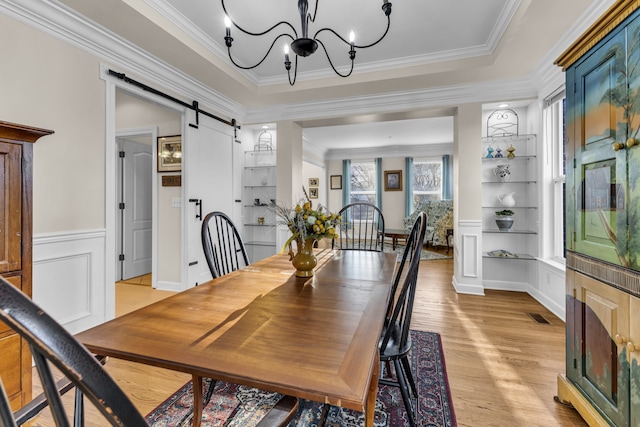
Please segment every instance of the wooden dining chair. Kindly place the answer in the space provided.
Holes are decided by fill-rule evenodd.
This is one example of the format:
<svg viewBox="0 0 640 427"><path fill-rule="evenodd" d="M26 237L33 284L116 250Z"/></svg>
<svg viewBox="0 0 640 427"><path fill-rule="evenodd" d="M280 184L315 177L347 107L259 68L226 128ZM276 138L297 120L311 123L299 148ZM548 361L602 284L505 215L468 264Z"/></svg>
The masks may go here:
<svg viewBox="0 0 640 427"><path fill-rule="evenodd" d="M215 211L206 215L203 221L201 231L201 236L203 248L206 260L213 278L219 277L241 268L249 264L249 260L245 246L239 233L233 222L224 212Z"/></svg>
<svg viewBox="0 0 640 427"><path fill-rule="evenodd" d="M50 407L56 426L66 427L71 425L61 399L61 387L63 392L69 388L66 384L71 383L77 391L73 416L73 425L79 427L84 425L83 395L96 407L110 425L126 427L148 427L148 423L126 395L104 369L101 363L80 343L58 323L17 288L0 276L0 319L19 334L28 343L44 390L43 395L37 397L24 407L13 413L2 382L0 379L0 426L10 427L22 425L46 407ZM297 399L286 396L263 417L258 426L285 426L295 416L298 404ZM58 369L65 378L55 381L52 366Z"/></svg>
<svg viewBox="0 0 640 427"><path fill-rule="evenodd" d="M414 223L401 259L397 267L391 291L391 296L387 311L385 322L379 345L381 362L385 363L387 368L386 373L390 374L390 362L393 362L396 380L380 376L379 383L399 387L411 426L415 426L415 412L412 399L417 399L417 387L412 373L408 356L411 349L410 325L416 289L420 258L426 228L427 218L425 213L421 212Z"/></svg>
<svg viewBox="0 0 640 427"><path fill-rule="evenodd" d="M344 206L339 212L341 219L338 226L338 237L332 240L332 249L351 250L361 250L383 252L384 230L384 218L382 213L379 208L372 204L364 202L356 202Z"/></svg>

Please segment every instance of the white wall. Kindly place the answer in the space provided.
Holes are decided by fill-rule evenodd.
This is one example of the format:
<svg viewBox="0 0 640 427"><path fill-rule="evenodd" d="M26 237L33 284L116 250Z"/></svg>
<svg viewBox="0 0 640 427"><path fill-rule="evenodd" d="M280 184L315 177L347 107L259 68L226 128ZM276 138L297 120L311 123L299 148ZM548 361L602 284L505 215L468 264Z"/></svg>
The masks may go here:
<svg viewBox="0 0 640 427"><path fill-rule="evenodd" d="M34 147L34 204L33 225L35 234L71 230L95 230L104 228L104 184L105 102L104 83L98 78L99 62L95 57L43 33L0 14L0 38L6 42L2 44L3 59L0 74L0 91L2 98L0 105L0 120L55 130L55 134L39 140Z"/></svg>
<svg viewBox="0 0 640 427"><path fill-rule="evenodd" d="M328 189L327 202L328 209L332 212L337 212L343 207L342 200L342 190L334 189L335 190ZM326 162L327 176L327 183L331 175L338 175L342 176L342 184L344 189L345 183L345 179L349 179L342 175L342 160L337 160L333 159Z"/></svg>
<svg viewBox="0 0 640 427"><path fill-rule="evenodd" d="M327 183L325 168L303 161L302 166L302 181L305 188L309 193L310 188L309 183L309 178L316 178L319 180L318 193L318 199L311 199L315 207L321 205L327 208L328 181Z"/></svg>
<svg viewBox="0 0 640 427"><path fill-rule="evenodd" d="M405 179L406 175L405 164L406 162L404 157L391 157L382 159L383 186L380 190L382 191L382 209L385 222L385 229L403 229L403 218L406 216L405 211L405 204L406 190ZM384 171L393 171L398 170L402 171L402 191L384 191Z"/></svg>

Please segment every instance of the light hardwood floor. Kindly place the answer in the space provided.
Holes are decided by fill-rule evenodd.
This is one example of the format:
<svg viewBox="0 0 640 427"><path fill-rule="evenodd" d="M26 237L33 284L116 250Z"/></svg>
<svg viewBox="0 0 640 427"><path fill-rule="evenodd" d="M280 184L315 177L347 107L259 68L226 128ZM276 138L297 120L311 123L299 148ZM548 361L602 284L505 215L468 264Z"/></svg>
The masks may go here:
<svg viewBox="0 0 640 427"><path fill-rule="evenodd" d="M496 291L486 291L486 296L457 295L451 285L453 262L449 260L422 261L413 319L413 329L439 332L442 337L448 375L458 426L478 427L491 426L586 426L575 410L554 403L553 397L556 393L556 375L564 371L565 346L564 341L564 323L529 296L521 293ZM108 371L129 395L143 414L148 413L190 378L186 375L114 359L110 359L107 365ZM117 284L116 289L117 316L172 294L152 289L147 286ZM527 313L541 314L551 324L538 324ZM88 415L87 426L105 425L92 415ZM34 426L51 426L46 416L40 416Z"/></svg>

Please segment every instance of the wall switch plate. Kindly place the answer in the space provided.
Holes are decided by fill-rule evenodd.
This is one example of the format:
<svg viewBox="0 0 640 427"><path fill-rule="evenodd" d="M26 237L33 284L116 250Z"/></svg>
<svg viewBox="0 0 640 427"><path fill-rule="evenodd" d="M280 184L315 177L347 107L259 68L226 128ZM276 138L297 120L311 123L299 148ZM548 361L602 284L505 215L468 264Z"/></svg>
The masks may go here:
<svg viewBox="0 0 640 427"><path fill-rule="evenodd" d="M182 205L182 199L178 197L175 197L171 199L171 204L173 208L180 208Z"/></svg>

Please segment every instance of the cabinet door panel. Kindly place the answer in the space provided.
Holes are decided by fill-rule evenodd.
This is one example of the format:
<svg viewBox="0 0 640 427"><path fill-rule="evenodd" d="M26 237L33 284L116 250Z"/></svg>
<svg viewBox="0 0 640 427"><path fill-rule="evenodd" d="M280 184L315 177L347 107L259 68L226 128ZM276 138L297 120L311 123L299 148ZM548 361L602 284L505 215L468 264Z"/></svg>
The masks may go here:
<svg viewBox="0 0 640 427"><path fill-rule="evenodd" d="M578 351L574 351L574 359L569 361L568 377L579 387L616 426L627 426L629 421L629 365L627 357L627 341L630 335L629 324L629 295L580 273L574 273L575 287L577 300L574 306L573 323L577 337Z"/></svg>
<svg viewBox="0 0 640 427"><path fill-rule="evenodd" d="M21 146L16 144L9 144L0 142L0 176L2 180L0 187L0 273L19 270L21 266L21 238L22 216L21 203L22 191L21 168Z"/></svg>
<svg viewBox="0 0 640 427"><path fill-rule="evenodd" d="M21 351L22 346L20 336L13 334L0 339L0 354L3 354L0 358L0 371L2 374L2 382L8 397L14 410L19 408L21 404L22 379L21 374L21 362L22 358Z"/></svg>
<svg viewBox="0 0 640 427"><path fill-rule="evenodd" d="M4 278L19 289L21 289L21 276L15 276L7 277L5 276ZM0 321L0 335L2 335L7 332L11 330L11 328L5 324L6 323ZM0 373L0 377L2 373L2 371L1 370Z"/></svg>
<svg viewBox="0 0 640 427"><path fill-rule="evenodd" d="M576 151L575 156L575 167L571 173L573 191L577 192L576 199L572 201L575 207L569 206L568 219L575 222L573 241L575 251L626 267L630 265L627 251L626 184L627 180L626 153L624 149L614 151L614 144L625 143L627 139L626 103L627 97L625 40L625 32L620 32L597 50L575 68L574 73L575 90L573 112L577 127L574 134Z"/></svg>
<svg viewBox="0 0 640 427"><path fill-rule="evenodd" d="M631 406L630 423L631 426L640 426L640 335L640 316L636 315L640 312L640 299L630 295L630 313L635 314L631 316L630 325L630 342L633 347L629 355L630 371L630 408Z"/></svg>
<svg viewBox="0 0 640 427"><path fill-rule="evenodd" d="M627 148L628 191L629 201L627 210L629 229L628 236L629 240L628 249L630 268L640 271L640 143ZM636 18L629 25L627 30L629 103L628 108L629 112L628 118L629 136L636 144L640 139L640 18Z"/></svg>

